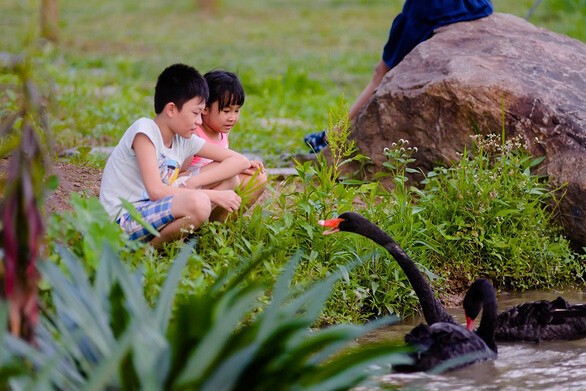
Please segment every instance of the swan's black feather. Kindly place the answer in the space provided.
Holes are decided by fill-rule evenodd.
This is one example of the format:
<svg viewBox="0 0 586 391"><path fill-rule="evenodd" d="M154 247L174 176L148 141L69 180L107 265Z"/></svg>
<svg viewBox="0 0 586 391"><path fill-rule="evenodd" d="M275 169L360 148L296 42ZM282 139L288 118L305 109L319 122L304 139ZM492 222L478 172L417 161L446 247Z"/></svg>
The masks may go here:
<svg viewBox="0 0 586 391"><path fill-rule="evenodd" d="M410 333L405 336L405 342L415 347L416 351L411 354L412 364L403 364L394 366L393 370L400 372L406 372L429 371L442 366L444 371L460 368L476 362L495 359L498 353L491 350L481 338L475 333L458 324L438 322L431 325L421 324L415 327Z"/></svg>
<svg viewBox="0 0 586 391"><path fill-rule="evenodd" d="M503 311L498 317L498 326L496 332L496 339L500 341L521 341L536 342L556 340L574 340L586 337L586 305L580 304L570 305L563 297L559 297L551 301L543 300L523 303Z"/></svg>

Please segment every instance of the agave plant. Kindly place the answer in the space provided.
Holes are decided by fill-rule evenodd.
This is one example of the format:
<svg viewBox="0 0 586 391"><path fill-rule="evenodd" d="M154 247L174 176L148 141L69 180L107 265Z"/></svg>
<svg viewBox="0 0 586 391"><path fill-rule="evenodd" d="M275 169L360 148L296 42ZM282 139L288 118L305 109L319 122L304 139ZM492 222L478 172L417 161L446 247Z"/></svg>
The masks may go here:
<svg viewBox="0 0 586 391"><path fill-rule="evenodd" d="M63 269L50 262L40 263L39 268L50 289L51 306L41 318L36 335L37 346L5 333L2 352L10 352L12 356L0 355L0 364L13 362L15 357L30 363L31 372L16 374L9 371L9 385L14 389L73 389L96 390L112 389L173 390L187 389L210 390L268 390L285 389L328 390L347 389L365 380L371 373L367 370L372 363L384 368L399 362L405 362L404 347L388 344L355 345L355 338L394 319L387 318L367 325L340 325L318 330L311 330L337 278L336 274L303 289L290 285L299 256L293 257L279 279L270 290L272 294L266 307L258 300L269 292L262 287L245 281L250 271L263 261L262 254L256 254L239 269L222 275L212 288L203 294L177 300L176 291L184 267L193 248L186 245L174 261L157 302L151 309L144 298L139 272L130 271L118 256L106 248L102 254L95 278L91 281L77 257L63 247L59 249L63 262Z"/></svg>
<svg viewBox="0 0 586 391"><path fill-rule="evenodd" d="M340 325L318 330L311 329L322 310L334 284L339 276L335 274L304 289L292 287L291 282L301 254L296 254L287 265L283 273L272 288L272 294L269 304L255 317L241 327L237 325L245 320L247 311L258 307L256 298L260 292L255 286L234 285L232 281L228 290L217 285L204 297L192 297L180 305L172 339L176 359L185 363L166 385L168 389L231 390L329 390L346 389L361 382L368 376L367 367L374 363L384 367L388 364L406 360L400 353L406 351L405 347L387 343L364 345L348 349L348 344L354 344L355 339L376 328L392 322L393 318L385 318L367 325ZM218 313L218 308L227 310Z"/></svg>

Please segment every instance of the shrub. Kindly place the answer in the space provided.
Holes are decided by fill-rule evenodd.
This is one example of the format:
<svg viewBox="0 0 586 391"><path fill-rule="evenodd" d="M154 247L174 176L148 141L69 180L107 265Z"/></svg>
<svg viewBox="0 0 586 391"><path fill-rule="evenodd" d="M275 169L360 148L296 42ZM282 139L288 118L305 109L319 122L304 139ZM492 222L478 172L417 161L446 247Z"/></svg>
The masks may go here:
<svg viewBox="0 0 586 391"><path fill-rule="evenodd" d="M555 213L557 189L550 189L544 177L531 173L544 158L533 158L514 140L501 143L494 134L484 138L476 137L473 153L464 152L460 161L450 168L437 168L427 176L419 203L422 211L417 215L425 225L427 234L438 244L433 251L424 250L424 258L447 278L461 281L466 285L481 274L491 278L497 286L518 289L549 288L570 282L578 282L583 274L583 268L553 219Z"/></svg>

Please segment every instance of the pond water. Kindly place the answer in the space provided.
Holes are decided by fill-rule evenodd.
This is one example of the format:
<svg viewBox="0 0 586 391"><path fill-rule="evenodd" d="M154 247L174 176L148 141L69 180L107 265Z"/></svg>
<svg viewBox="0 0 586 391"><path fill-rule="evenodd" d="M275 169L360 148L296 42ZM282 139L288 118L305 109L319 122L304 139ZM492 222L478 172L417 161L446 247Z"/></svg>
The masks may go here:
<svg viewBox="0 0 586 391"><path fill-rule="evenodd" d="M440 391L493 390L505 391L522 390L539 390L582 391L586 390L586 339L572 341L555 341L536 344L530 343L498 343L499 357L494 361L478 363L458 370L438 375L421 373L411 374L388 374L371 378L373 382L367 387L360 387L355 390L377 390L397 387L402 390ZM572 304L579 303L586 303L586 292L547 292L536 291L519 294L500 294L498 298L499 311L524 302L544 299L552 300L561 295ZM409 318L398 324L384 328L369 336L369 339L400 339L416 325L424 321L422 318ZM452 309L448 311L460 322L465 324L463 310Z"/></svg>

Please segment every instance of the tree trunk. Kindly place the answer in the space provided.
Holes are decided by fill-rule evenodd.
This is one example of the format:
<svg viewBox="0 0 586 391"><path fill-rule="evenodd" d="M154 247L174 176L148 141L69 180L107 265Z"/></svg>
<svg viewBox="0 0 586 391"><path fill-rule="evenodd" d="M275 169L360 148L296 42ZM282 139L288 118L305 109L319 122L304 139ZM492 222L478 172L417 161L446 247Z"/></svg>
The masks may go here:
<svg viewBox="0 0 586 391"><path fill-rule="evenodd" d="M212 12L216 11L218 3L218 1L216 0L196 0L196 8L205 12Z"/></svg>
<svg viewBox="0 0 586 391"><path fill-rule="evenodd" d="M57 42L58 38L58 21L59 17L58 6L58 0L42 0L41 5L41 37L51 42Z"/></svg>

